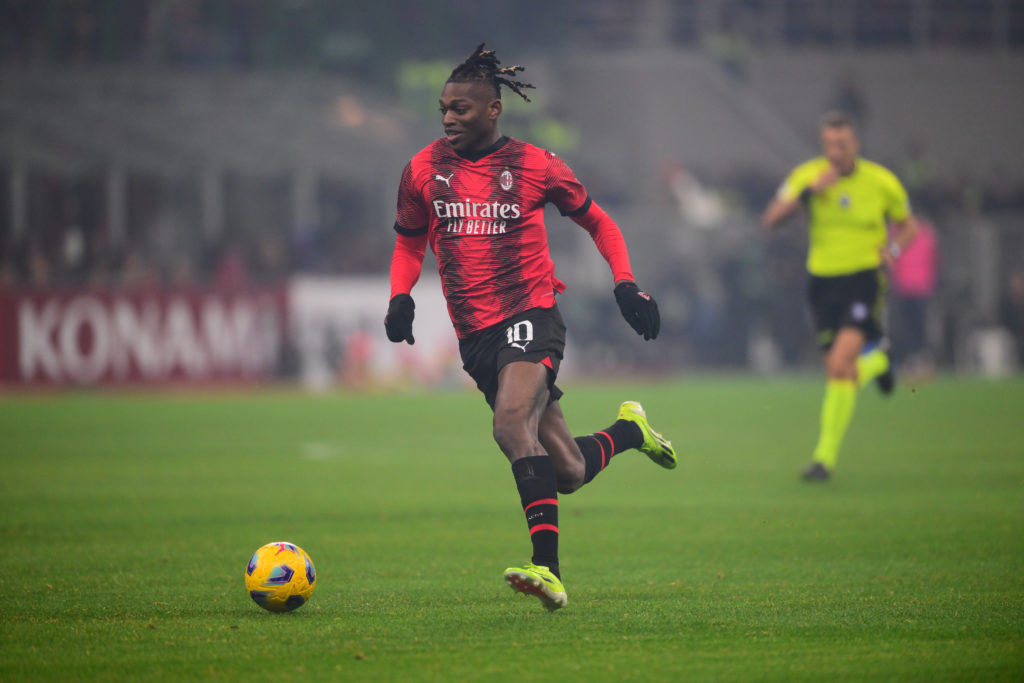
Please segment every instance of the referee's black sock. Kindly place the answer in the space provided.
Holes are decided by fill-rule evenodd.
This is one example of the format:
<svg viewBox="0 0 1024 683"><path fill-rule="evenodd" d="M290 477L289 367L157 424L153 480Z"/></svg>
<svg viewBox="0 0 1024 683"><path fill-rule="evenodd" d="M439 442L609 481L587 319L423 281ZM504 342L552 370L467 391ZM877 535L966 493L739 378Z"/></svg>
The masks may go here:
<svg viewBox="0 0 1024 683"><path fill-rule="evenodd" d="M583 454L585 462L584 484L588 483L610 463L612 456L626 450L639 447L643 442L643 435L640 429L635 423L624 420L617 420L614 424L606 429L587 436L575 437L575 441Z"/></svg>
<svg viewBox="0 0 1024 683"><path fill-rule="evenodd" d="M553 466L548 456L532 456L520 459L512 463L512 470L519 493L531 536L533 547L532 562L537 565L546 566L560 579L558 555L558 507L556 478Z"/></svg>

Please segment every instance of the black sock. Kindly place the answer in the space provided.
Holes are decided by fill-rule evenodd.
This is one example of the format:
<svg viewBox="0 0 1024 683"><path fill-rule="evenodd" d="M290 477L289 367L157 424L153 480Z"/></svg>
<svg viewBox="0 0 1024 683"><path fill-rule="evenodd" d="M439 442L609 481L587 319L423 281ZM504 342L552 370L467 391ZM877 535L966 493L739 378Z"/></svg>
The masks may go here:
<svg viewBox="0 0 1024 683"><path fill-rule="evenodd" d="M558 508L556 479L553 466L548 456L532 456L517 460L512 465L512 470L520 496L530 532L533 549L532 562L537 565L546 566L560 579L558 563Z"/></svg>
<svg viewBox="0 0 1024 683"><path fill-rule="evenodd" d="M619 420L606 429L587 436L574 437L585 459L585 470L584 483L588 483L609 464L613 455L640 446L643 441L643 435L640 429L635 423L625 420Z"/></svg>

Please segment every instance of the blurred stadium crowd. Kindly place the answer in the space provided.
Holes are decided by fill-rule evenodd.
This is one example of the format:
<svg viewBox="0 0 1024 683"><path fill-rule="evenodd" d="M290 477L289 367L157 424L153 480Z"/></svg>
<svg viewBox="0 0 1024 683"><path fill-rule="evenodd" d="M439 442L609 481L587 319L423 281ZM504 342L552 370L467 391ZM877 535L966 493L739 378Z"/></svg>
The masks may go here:
<svg viewBox="0 0 1024 683"><path fill-rule="evenodd" d="M1024 362L1024 174L983 151L953 168L937 143L888 130L893 102L880 99L858 60L879 55L998 63L1018 71L1024 48L1024 3L1010 0L965 3L946 0L576 0L515 3L285 0L0 0L0 284L9 288L92 287L96 288L233 287L279 282L296 274L343 276L385 274L389 264L394 193L403 162L438 133L433 100L450 67L482 39L528 67L527 76L544 84L533 107L508 104L505 131L566 155L590 191L624 226L644 283L661 300L668 332L684 342L669 350L630 345L629 329L604 330L603 321L614 314L601 265L581 236L548 225L557 264L579 295L566 315L589 368L613 367L623 361L650 367L751 367L767 371L817 362L804 316L803 231L794 228L774 240L761 236L755 221L788 168L816 152L815 122L824 109L840 108L858 119L865 133L866 155L889 166L906 184L916 211L931 226L932 246L913 265L919 272L895 274L893 328L899 356L924 368L978 364L979 333L998 331L1012 338L1017 362ZM638 146L629 163L616 164L612 151L631 107L651 105L613 100L617 89L631 98L621 71L586 71L606 58L654 74L678 57L680 80L691 86L670 116L699 118L702 94L693 84L726 91L716 106L753 112L741 126L719 122L723 139L753 127L766 139L781 121L791 124L764 153L740 162L724 153L720 162L673 142L671 119L656 141ZM775 114L761 72L764 54L816 60L826 77L818 98L798 105L804 119ZM925 79L907 94L913 97L943 84ZM670 90L674 76L653 75L653 87ZM999 133L1018 146L1024 128Z"/></svg>

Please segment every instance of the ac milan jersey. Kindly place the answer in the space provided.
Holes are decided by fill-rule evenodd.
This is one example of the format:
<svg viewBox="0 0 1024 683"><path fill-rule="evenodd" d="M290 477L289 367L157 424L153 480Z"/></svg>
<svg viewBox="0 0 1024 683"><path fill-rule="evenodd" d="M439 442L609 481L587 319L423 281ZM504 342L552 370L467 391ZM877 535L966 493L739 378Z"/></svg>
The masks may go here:
<svg viewBox="0 0 1024 683"><path fill-rule="evenodd" d="M512 138L502 138L491 152L475 161L459 156L442 137L413 157L402 173L395 229L403 236L428 235L430 246L436 255L444 293L456 334L461 338L530 308L553 306L556 293L565 287L555 276L543 220L543 206L550 201L566 215L582 211L589 202L586 192L567 165L552 153Z"/></svg>

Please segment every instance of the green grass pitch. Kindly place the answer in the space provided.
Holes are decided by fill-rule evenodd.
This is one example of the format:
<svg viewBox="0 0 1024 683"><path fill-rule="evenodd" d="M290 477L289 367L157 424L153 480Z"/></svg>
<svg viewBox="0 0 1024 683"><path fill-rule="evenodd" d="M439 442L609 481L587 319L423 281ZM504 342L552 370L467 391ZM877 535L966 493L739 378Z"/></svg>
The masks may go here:
<svg viewBox="0 0 1024 683"><path fill-rule="evenodd" d="M570 606L553 614L505 587L501 572L529 558L528 535L509 468L490 439L490 411L474 392L315 397L280 393L208 396L85 394L10 397L0 400L0 596L0 680L145 679L457 681L676 680L1024 680L1024 381L985 382L947 379L882 400L872 388L863 392L832 483L807 485L797 480L814 442L822 382L811 379L702 378L644 385L569 385L563 407L577 434L608 426L622 399L642 400L655 427L673 439L682 456L678 470L665 472L635 452L622 454L590 486L561 500L561 555ZM247 596L242 577L250 553L274 539L294 541L312 554L319 582L310 603L283 616L262 611Z"/></svg>

